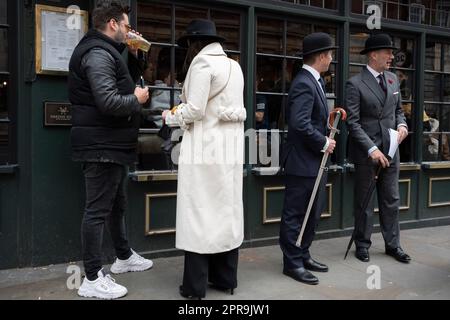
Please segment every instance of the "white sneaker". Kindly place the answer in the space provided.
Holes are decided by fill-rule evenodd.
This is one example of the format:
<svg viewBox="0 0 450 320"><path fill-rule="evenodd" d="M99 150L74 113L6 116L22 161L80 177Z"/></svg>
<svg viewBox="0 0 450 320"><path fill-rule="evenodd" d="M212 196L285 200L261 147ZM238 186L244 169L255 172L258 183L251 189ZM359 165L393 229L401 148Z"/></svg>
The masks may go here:
<svg viewBox="0 0 450 320"><path fill-rule="evenodd" d="M109 299L116 299L122 297L126 295L128 291L125 287L118 284L115 281L109 274L105 275L104 276L103 269L98 272L98 278L93 281L89 281L86 277L84 280L78 291L78 295L84 297L92 298Z"/></svg>
<svg viewBox="0 0 450 320"><path fill-rule="evenodd" d="M132 249L132 255L126 260L121 260L117 258L111 267L110 270L112 273L117 274L128 272L144 271L152 268L153 264L152 260L146 259L139 255Z"/></svg>

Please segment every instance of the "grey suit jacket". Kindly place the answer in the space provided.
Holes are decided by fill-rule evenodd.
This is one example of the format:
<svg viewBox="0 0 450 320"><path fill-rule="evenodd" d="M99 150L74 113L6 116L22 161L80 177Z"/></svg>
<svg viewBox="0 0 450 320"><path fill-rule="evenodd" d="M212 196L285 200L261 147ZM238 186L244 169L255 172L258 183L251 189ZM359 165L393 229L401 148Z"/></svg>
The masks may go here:
<svg viewBox="0 0 450 320"><path fill-rule="evenodd" d="M389 128L397 129L398 125L403 124L406 126L406 120L401 105L401 96L399 83L397 77L394 73L388 71L384 72L386 80L387 90L386 97L378 82L365 66L361 73L348 80L346 84L346 97L347 125L349 132L349 143L348 148L350 160L357 164L371 164L368 152L372 147L377 146L387 156L389 148ZM398 152L393 160L395 164L399 157Z"/></svg>

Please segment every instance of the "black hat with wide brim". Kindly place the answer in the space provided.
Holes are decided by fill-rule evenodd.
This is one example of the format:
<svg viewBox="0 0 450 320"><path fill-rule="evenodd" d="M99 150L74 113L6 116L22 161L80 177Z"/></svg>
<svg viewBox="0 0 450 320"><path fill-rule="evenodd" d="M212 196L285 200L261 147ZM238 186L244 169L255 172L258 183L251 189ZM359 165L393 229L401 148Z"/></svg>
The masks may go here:
<svg viewBox="0 0 450 320"><path fill-rule="evenodd" d="M365 45L365 49L360 52L361 55L367 54L369 52L384 49L389 49L398 50L398 48L394 47L391 38L388 34L376 34L372 35L366 40Z"/></svg>
<svg viewBox="0 0 450 320"><path fill-rule="evenodd" d="M303 52L299 54L304 57L314 53L317 53L330 50L338 49L339 47L334 45L331 37L326 33L319 32L310 34L304 38L303 43Z"/></svg>
<svg viewBox="0 0 450 320"><path fill-rule="evenodd" d="M195 19L197 20L192 20L186 28L186 32L177 40L177 44L181 47L186 48L188 47L187 40L192 39L190 40L201 39L208 39L215 40L221 43L227 40L223 37L217 35L216 27L213 21L204 19Z"/></svg>

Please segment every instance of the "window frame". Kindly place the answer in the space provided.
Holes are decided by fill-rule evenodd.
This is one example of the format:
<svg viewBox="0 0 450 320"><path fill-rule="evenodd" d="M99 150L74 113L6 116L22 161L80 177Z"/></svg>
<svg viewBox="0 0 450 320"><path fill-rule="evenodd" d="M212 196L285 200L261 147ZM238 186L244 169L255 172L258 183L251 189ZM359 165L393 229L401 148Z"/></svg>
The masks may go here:
<svg viewBox="0 0 450 320"><path fill-rule="evenodd" d="M7 116L0 118L0 124L8 124L8 145L5 149L6 151L5 158L0 160L0 168L6 169L10 167L15 167L17 164L17 132L16 128L17 116L17 98L13 89L17 86L16 81L17 65L18 63L13 64L11 60L12 57L17 57L17 39L11 37L11 34L17 34L16 29L17 22L14 18L16 13L18 3L11 0L5 0L7 5L6 23L0 25L0 29L7 30L8 47L7 52L8 57L7 62L8 71L0 71L0 75L8 77L7 96L6 102L7 110ZM0 170L9 173L9 170Z"/></svg>
<svg viewBox="0 0 450 320"><path fill-rule="evenodd" d="M432 70L424 68L424 78L428 74L439 75L440 94L443 94L444 77L448 77L449 84L450 82L450 71L445 71L445 45L450 46L450 40L441 39L434 37L430 37L426 39L426 43L437 43L441 44L441 49L440 53L441 57L440 66L441 70ZM444 107L450 108L450 100L445 102L443 96L441 101L433 100L426 100L424 96L423 104L425 112L425 106L428 105L437 106L438 108L439 117L438 121L440 122L442 117ZM426 162L450 162L450 160L440 160L442 156L442 136L445 135L450 138L450 131L437 131L438 137L438 155L437 153L438 160L430 161L423 161ZM431 131L423 131L422 138L423 138L427 135L431 135L434 133Z"/></svg>

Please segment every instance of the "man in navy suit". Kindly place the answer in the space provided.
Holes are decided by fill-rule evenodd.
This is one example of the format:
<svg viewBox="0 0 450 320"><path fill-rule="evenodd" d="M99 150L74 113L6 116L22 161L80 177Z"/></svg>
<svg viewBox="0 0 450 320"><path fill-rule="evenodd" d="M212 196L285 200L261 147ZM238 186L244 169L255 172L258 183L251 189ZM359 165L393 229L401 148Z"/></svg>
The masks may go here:
<svg viewBox="0 0 450 320"><path fill-rule="evenodd" d="M328 71L332 59L332 51L338 47L333 45L331 37L324 33L314 33L305 37L303 43L303 67L292 83L289 93L286 111L286 115L288 126L288 136L282 155L282 166L284 170L286 188L280 230L280 246L283 253L283 273L298 281L309 284L315 284L319 282L317 277L307 270L327 273L328 267L312 259L309 251L321 213L324 208L324 194L327 175L323 175L314 204L311 211L308 221L304 221L307 208L318 173L322 157L325 152L333 152L336 142L327 137L327 123L329 114L324 83L321 73ZM303 222L307 223L300 248L295 245Z"/></svg>

